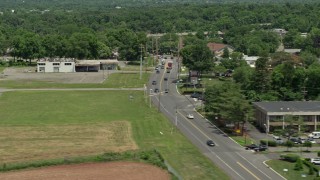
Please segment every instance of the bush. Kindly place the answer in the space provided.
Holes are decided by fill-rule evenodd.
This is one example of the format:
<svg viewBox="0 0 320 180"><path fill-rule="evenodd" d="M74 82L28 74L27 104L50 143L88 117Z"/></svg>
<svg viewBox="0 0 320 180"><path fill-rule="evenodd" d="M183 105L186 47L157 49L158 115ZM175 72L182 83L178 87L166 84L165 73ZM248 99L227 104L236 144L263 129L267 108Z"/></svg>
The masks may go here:
<svg viewBox="0 0 320 180"><path fill-rule="evenodd" d="M302 162L300 158L298 158L295 165L294 170L299 171L303 170L303 166Z"/></svg>
<svg viewBox="0 0 320 180"><path fill-rule="evenodd" d="M320 157L320 151L318 151L317 154L318 157Z"/></svg>
<svg viewBox="0 0 320 180"><path fill-rule="evenodd" d="M303 162L303 164L305 164L309 169L309 174L313 173L313 172L318 172L319 170L317 166L316 166L308 160L306 158ZM310 171L314 171L312 172Z"/></svg>
<svg viewBox="0 0 320 180"><path fill-rule="evenodd" d="M280 155L280 158L283 160L291 162L295 162L301 157L299 155L293 154L286 154L284 155Z"/></svg>
<svg viewBox="0 0 320 180"><path fill-rule="evenodd" d="M270 140L268 140L268 146L272 147L276 147L277 145L276 141ZM260 140L260 144L265 145L266 145L267 140Z"/></svg>

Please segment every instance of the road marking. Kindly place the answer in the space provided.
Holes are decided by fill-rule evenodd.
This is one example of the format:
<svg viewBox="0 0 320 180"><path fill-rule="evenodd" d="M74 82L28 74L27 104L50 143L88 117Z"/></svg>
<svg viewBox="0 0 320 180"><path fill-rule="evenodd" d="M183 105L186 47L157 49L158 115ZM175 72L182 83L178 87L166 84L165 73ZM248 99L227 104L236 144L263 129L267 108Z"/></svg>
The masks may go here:
<svg viewBox="0 0 320 180"><path fill-rule="evenodd" d="M239 153L237 151L236 154L237 154L251 165L263 174L270 179L273 179L271 177L266 174L256 167L250 162Z"/></svg>
<svg viewBox="0 0 320 180"><path fill-rule="evenodd" d="M264 161L263 163L266 167L270 169L275 173L285 180L288 180L280 174L272 168L267 165L266 162L266 161L270 161L268 160Z"/></svg>
<svg viewBox="0 0 320 180"><path fill-rule="evenodd" d="M237 162L237 164L247 171L249 173L258 180L261 180L249 170L243 165L239 162Z"/></svg>

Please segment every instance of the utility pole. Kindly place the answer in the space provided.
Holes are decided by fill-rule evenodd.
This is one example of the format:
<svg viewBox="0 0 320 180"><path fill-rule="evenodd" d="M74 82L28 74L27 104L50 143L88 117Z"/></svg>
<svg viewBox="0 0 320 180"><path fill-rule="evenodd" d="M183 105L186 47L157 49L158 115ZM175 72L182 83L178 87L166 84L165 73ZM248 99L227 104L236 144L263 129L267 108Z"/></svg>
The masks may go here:
<svg viewBox="0 0 320 180"><path fill-rule="evenodd" d="M177 107L176 105L175 118L175 125L177 128L178 123L177 114Z"/></svg>
<svg viewBox="0 0 320 180"><path fill-rule="evenodd" d="M156 63L158 63L158 38L156 36Z"/></svg>
<svg viewBox="0 0 320 180"><path fill-rule="evenodd" d="M140 60L140 81L142 78L142 48L143 48L141 43L140 47L140 51L141 55Z"/></svg>

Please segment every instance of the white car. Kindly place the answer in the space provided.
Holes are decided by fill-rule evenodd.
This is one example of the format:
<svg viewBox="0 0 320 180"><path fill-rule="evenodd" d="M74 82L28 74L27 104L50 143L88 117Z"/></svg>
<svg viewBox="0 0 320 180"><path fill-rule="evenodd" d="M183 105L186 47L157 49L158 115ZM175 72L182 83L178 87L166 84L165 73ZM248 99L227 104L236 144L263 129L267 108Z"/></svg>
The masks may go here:
<svg viewBox="0 0 320 180"><path fill-rule="evenodd" d="M187 117L189 119L194 119L194 118L193 114L188 114Z"/></svg>
<svg viewBox="0 0 320 180"><path fill-rule="evenodd" d="M311 161L311 163L315 164L320 165L320 158L312 158Z"/></svg>

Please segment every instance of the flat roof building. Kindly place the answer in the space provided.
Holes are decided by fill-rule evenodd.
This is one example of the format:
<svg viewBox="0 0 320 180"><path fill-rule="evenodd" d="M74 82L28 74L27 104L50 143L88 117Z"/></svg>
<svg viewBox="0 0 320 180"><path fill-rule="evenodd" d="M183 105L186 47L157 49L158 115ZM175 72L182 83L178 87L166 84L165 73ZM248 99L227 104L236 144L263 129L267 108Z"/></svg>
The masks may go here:
<svg viewBox="0 0 320 180"><path fill-rule="evenodd" d="M276 129L283 129L290 123L286 121L285 116L293 116L295 120L299 118L303 121L302 125L306 127L305 131L317 131L320 120L320 101L276 101L272 102L252 102L255 109L255 120L258 126L263 129L268 130L266 131L271 132ZM300 126L298 123L294 123L297 127L300 131Z"/></svg>

